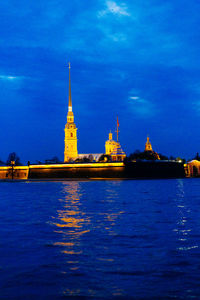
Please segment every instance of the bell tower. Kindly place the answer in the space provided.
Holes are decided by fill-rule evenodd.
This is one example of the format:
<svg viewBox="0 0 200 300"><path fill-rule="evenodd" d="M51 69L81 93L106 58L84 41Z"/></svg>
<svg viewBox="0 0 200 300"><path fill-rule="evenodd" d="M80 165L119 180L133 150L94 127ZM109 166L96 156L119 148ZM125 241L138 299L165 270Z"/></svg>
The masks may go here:
<svg viewBox="0 0 200 300"><path fill-rule="evenodd" d="M153 151L152 148L152 146L149 140L149 138L147 135L147 141L145 145L145 151Z"/></svg>
<svg viewBox="0 0 200 300"><path fill-rule="evenodd" d="M74 115L72 111L72 107L71 90L71 86L70 71L71 67L69 62L69 99L68 106L67 123L66 123L64 131L65 131L65 141L64 139L65 144L64 157L64 162L67 162L71 160L75 160L78 156L77 145L77 130L76 125L74 122Z"/></svg>

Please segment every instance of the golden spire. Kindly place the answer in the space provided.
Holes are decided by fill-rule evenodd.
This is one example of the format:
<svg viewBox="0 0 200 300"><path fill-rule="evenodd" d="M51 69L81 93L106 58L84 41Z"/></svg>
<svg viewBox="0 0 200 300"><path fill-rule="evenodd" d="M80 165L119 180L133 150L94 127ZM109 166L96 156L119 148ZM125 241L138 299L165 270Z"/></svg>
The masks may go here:
<svg viewBox="0 0 200 300"><path fill-rule="evenodd" d="M77 130L76 125L74 122L74 115L72 111L72 107L71 90L71 84L70 71L71 67L70 63L68 64L69 70L69 101L68 105L67 122L65 126L65 143L64 158L64 162L67 162L71 160L75 160L78 156L77 145Z"/></svg>
<svg viewBox="0 0 200 300"><path fill-rule="evenodd" d="M72 112L72 106L71 91L71 85L70 72L71 66L69 61L68 67L69 65L69 96L68 111L71 112Z"/></svg>
<svg viewBox="0 0 200 300"><path fill-rule="evenodd" d="M69 99L68 106L67 121L69 123L73 123L74 121L74 116L72 110L72 105L71 90L71 83L70 70L71 68L70 61L68 65L69 69Z"/></svg>
<svg viewBox="0 0 200 300"><path fill-rule="evenodd" d="M109 135L109 140L112 140L112 134L111 129Z"/></svg>
<svg viewBox="0 0 200 300"><path fill-rule="evenodd" d="M117 137L117 143L118 141L119 129L119 125L118 116L117 117L117 131L116 129Z"/></svg>

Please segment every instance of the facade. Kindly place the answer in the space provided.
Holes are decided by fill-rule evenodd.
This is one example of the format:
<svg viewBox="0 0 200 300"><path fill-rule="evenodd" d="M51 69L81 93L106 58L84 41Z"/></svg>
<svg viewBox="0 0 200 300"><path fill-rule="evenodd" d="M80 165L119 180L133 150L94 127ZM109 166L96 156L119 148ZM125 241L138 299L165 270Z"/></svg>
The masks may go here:
<svg viewBox="0 0 200 300"><path fill-rule="evenodd" d="M117 148L117 142L113 140L111 131L109 134L109 138L105 143L105 153L106 155L110 155L114 150L115 149Z"/></svg>
<svg viewBox="0 0 200 300"><path fill-rule="evenodd" d="M186 176L189 177L200 177L200 161L196 160L193 160L184 165L185 169Z"/></svg>
<svg viewBox="0 0 200 300"><path fill-rule="evenodd" d="M152 146L149 140L149 138L147 135L147 140L145 144L145 151L153 151Z"/></svg>
<svg viewBox="0 0 200 300"><path fill-rule="evenodd" d="M119 123L117 118L117 142L113 140L111 131L109 134L109 138L105 143L105 153L106 155L110 155L111 159L111 161L123 161L126 156L125 152L123 151L121 146L118 140L118 133L119 133L118 129Z"/></svg>
<svg viewBox="0 0 200 300"><path fill-rule="evenodd" d="M95 162L99 161L99 158L104 154L102 153L91 153L89 154L78 154L78 158L81 159L87 158L91 160L92 161L97 161Z"/></svg>
<svg viewBox="0 0 200 300"><path fill-rule="evenodd" d="M110 155L111 155L111 161L123 161L125 159L126 155L124 151L123 151L121 146L119 142L117 142L117 146L116 147Z"/></svg>
<svg viewBox="0 0 200 300"><path fill-rule="evenodd" d="M74 122L74 115L72 111L72 107L71 88L70 69L70 63L69 66L69 101L68 106L67 123L66 123L64 131L65 131L65 137L64 144L65 142L64 158L64 162L67 162L75 160L78 156L77 143L77 128L75 123Z"/></svg>
<svg viewBox="0 0 200 300"><path fill-rule="evenodd" d="M145 151L143 152L146 152L154 158L154 159L159 160L160 160L160 158L157 152L153 151L152 146L150 142L149 138L147 135L147 140L145 144Z"/></svg>
<svg viewBox="0 0 200 300"><path fill-rule="evenodd" d="M11 165L13 166L0 166L0 180L9 180L11 179L24 180L28 179L29 169L29 167L27 166L17 166Z"/></svg>

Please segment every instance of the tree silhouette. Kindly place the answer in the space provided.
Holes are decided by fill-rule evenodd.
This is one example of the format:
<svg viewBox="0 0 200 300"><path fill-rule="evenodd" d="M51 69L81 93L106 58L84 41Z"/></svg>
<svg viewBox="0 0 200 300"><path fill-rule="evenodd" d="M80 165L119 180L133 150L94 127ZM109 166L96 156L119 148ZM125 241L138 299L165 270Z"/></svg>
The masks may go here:
<svg viewBox="0 0 200 300"><path fill-rule="evenodd" d="M200 157L198 152L197 152L195 157L193 158L196 160L200 161Z"/></svg>
<svg viewBox="0 0 200 300"><path fill-rule="evenodd" d="M56 164L61 163L60 159L56 156L55 156L50 159L46 159L45 162L47 164Z"/></svg>
<svg viewBox="0 0 200 300"><path fill-rule="evenodd" d="M158 154L156 152L152 151L144 151L142 152L138 150L137 149L134 153L130 154L130 156L128 158L129 162L131 160L158 160L159 158L158 159Z"/></svg>
<svg viewBox="0 0 200 300"><path fill-rule="evenodd" d="M102 154L99 158L98 162L110 162L111 160L111 156L106 154Z"/></svg>
<svg viewBox="0 0 200 300"><path fill-rule="evenodd" d="M15 165L17 166L22 165L20 161L20 159L18 155L14 152L10 153L7 160L6 165L11 165L11 161L15 161Z"/></svg>
<svg viewBox="0 0 200 300"><path fill-rule="evenodd" d="M0 165L5 165L5 164L0 158Z"/></svg>

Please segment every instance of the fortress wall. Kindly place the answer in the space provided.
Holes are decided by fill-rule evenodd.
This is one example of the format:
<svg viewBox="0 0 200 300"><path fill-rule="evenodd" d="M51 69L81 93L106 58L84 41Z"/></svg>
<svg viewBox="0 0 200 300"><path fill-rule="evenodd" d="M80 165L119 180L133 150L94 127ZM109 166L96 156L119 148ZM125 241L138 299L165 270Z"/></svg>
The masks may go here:
<svg viewBox="0 0 200 300"><path fill-rule="evenodd" d="M123 163L105 163L107 164L101 163L91 163L87 164L76 164L56 165L44 166L46 165L36 166L30 166L29 177L30 179L49 178L55 179L58 178L67 178L65 179L76 178L88 179L91 178L123 178L123 173L125 168Z"/></svg>
<svg viewBox="0 0 200 300"><path fill-rule="evenodd" d="M27 166L17 166L12 168L11 166L7 167L0 167L0 178L1 180L12 179L17 179L21 180L28 179L29 169L29 167Z"/></svg>
<svg viewBox="0 0 200 300"><path fill-rule="evenodd" d="M41 165L19 166L13 167L0 167L0 180L13 179L17 180L36 179L72 179L76 178L85 179L124 179L128 178L132 179L143 178L181 178L185 177L185 172L183 163L163 161L139 161L137 162L131 162L124 164L123 162L109 163L92 163L70 164L63 164Z"/></svg>

